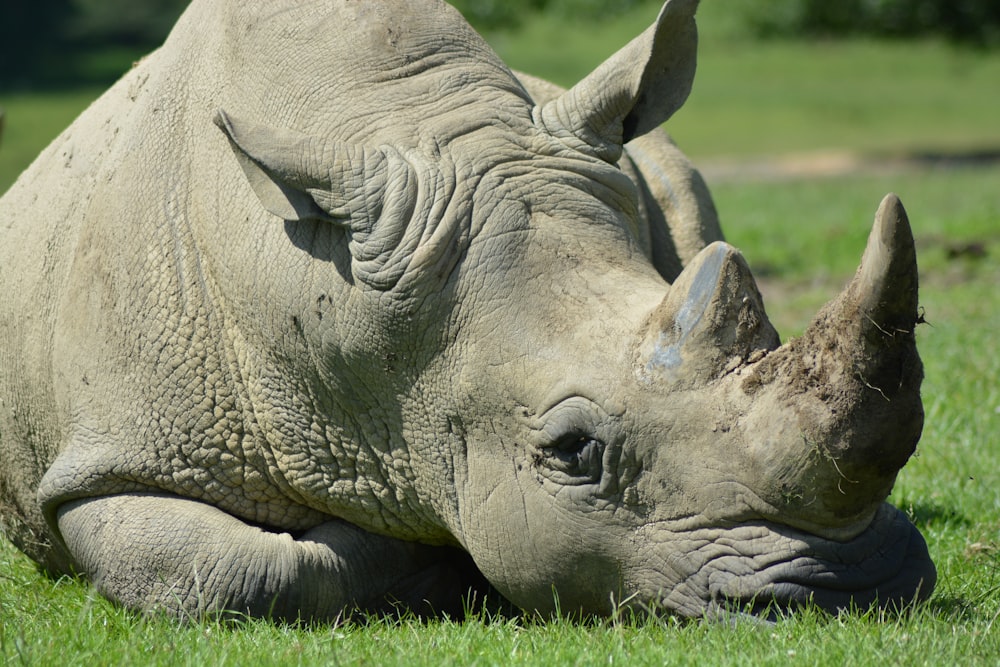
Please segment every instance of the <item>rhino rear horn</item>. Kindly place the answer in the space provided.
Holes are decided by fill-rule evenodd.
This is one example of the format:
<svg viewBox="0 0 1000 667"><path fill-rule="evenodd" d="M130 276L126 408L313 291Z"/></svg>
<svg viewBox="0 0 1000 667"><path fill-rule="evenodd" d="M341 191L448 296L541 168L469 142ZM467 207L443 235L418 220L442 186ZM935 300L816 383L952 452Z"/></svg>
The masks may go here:
<svg viewBox="0 0 1000 667"><path fill-rule="evenodd" d="M646 357L646 372L671 382L705 383L716 378L730 365L738 365L761 353L779 347L779 336L767 318L760 293L744 258L734 247L720 241L711 244L697 255L680 274L663 301L654 312L650 328L652 353Z"/></svg>
<svg viewBox="0 0 1000 667"><path fill-rule="evenodd" d="M667 0L653 25L606 61L566 93L534 110L536 124L563 140L573 140L574 147L614 164L620 158L623 144L658 127L683 105L691 89L696 68L697 32L694 16L699 0Z"/></svg>

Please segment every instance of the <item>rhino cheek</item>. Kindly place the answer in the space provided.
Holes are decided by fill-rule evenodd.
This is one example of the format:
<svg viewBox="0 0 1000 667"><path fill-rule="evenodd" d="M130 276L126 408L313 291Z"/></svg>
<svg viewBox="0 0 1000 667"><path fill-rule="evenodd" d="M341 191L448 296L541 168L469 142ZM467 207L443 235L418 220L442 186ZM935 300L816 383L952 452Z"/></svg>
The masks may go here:
<svg viewBox="0 0 1000 667"><path fill-rule="evenodd" d="M616 527L604 517L572 512L573 507L543 491L528 464L494 459L470 460L468 482L464 488L470 493L461 500L463 543L481 572L502 595L520 608L546 614L556 611L606 614L610 610L612 594L620 599L621 577L616 561L606 550L621 542L624 534L615 536Z"/></svg>

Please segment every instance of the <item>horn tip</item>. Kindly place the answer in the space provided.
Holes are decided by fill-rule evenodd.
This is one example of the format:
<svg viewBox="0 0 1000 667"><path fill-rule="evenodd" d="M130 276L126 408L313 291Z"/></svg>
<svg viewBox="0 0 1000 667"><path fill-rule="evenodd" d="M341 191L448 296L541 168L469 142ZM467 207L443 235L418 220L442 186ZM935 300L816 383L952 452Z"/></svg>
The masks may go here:
<svg viewBox="0 0 1000 667"><path fill-rule="evenodd" d="M915 258L914 238L907 213L899 197L894 193L889 193L883 199L876 215L873 233L878 233L884 246L891 249L893 254Z"/></svg>
<svg viewBox="0 0 1000 667"><path fill-rule="evenodd" d="M907 214L903 205L898 195L894 193L888 193L882 200L875 218L875 227L883 243L891 247L901 242L908 245L912 243L912 234Z"/></svg>
<svg viewBox="0 0 1000 667"><path fill-rule="evenodd" d="M874 309L877 303L896 302L895 310L916 313L917 305L917 270L915 244L908 217L899 197L892 192L884 197L876 215L874 226L869 237L869 242L863 257L858 277L868 294L869 307Z"/></svg>

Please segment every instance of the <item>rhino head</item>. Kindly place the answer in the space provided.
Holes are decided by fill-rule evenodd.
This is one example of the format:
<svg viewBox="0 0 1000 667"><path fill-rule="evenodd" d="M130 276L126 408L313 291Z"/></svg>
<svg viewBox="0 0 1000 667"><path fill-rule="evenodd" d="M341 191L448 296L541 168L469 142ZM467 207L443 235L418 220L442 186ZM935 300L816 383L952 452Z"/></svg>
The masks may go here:
<svg viewBox="0 0 1000 667"><path fill-rule="evenodd" d="M912 235L900 201L890 194L882 203L856 278L814 318L803 336L781 346L746 262L736 249L720 241L706 246L668 287L619 254L586 223L537 208L538 230L524 240L534 249L514 271L528 281L493 275L498 288L491 307L518 316L516 329L486 317L458 348L475 349L478 363L452 366L457 385L476 388L454 418L465 452L463 488L469 490L460 507L463 542L494 586L521 607L550 610L555 590L561 608L606 612L623 603L700 616L715 605L814 602L825 609L903 602L930 594L936 576L921 535L899 511L885 503L897 473L914 451L924 422L920 396L922 368L913 337L917 316L917 268ZM652 128L681 105L693 75L693 3L672 2L662 11L657 26L567 94L540 108L549 131L577 137L603 160L617 160L620 142ZM600 106L610 90L628 102ZM485 412L494 418L472 423L466 416ZM637 76L622 64L645 62Z"/></svg>
<svg viewBox="0 0 1000 667"><path fill-rule="evenodd" d="M475 187L452 186L447 206L422 205L428 167L414 167L413 150L323 144L322 150L289 136L260 142L235 119L221 114L217 124L225 130L262 204L286 220L320 218L349 228L356 283L389 293L416 271L448 276L414 298L401 331L428 351L379 400L393 405L415 479L411 483L442 531L430 540L462 547L493 586L521 608L608 613L621 604L697 616L724 605L816 603L827 610L872 603L890 605L928 596L936 577L922 537L901 512L883 502L922 432L921 365L916 349L917 271L913 239L901 203L892 195L883 201L856 277L816 316L802 337L781 345L746 262L736 249L721 241L706 245L668 285L628 232L639 224L636 186L616 167L626 142L662 124L686 99L695 70L694 0L667 2L655 25L573 88L507 123L519 122L516 157L466 157ZM420 238L386 221L437 214L443 222ZM408 243L407 263L386 279L386 264L365 268ZM440 237L450 214L471 220L464 232ZM460 258L441 260L442 246L461 246ZM338 189L337 184L356 183L358 173L373 187ZM478 142L485 154L500 143ZM458 143L451 158L462 171Z"/></svg>
<svg viewBox="0 0 1000 667"><path fill-rule="evenodd" d="M522 607L548 609L555 589L562 608L608 612L617 604L659 607L686 615L701 615L717 606L813 603L830 610L876 602L889 606L929 595L936 577L922 537L901 512L885 503L897 473L916 448L923 417L919 393L922 371L913 336L916 314L916 268L912 237L900 202L891 195L882 203L859 272L844 292L819 312L802 337L780 345L744 259L726 243L711 244L687 266L659 303L631 276L604 265L605 281L587 279L595 267L581 267L579 279L590 283L589 309L567 299L558 285L547 285L543 273L531 292L514 292L528 325L518 335L517 353L497 340L488 369L466 367L458 376L460 383L492 389L472 397L506 416L462 436L468 444L462 523L467 546L495 586Z"/></svg>

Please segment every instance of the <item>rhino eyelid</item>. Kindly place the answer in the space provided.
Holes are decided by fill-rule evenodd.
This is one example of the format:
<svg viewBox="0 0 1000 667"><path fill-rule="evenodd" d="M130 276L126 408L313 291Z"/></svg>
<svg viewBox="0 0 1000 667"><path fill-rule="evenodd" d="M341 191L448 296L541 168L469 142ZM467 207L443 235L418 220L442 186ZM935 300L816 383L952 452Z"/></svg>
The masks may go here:
<svg viewBox="0 0 1000 667"><path fill-rule="evenodd" d="M552 448L562 453L576 453L582 451L588 444L593 443L599 446L604 444L597 438L581 433L574 433L562 437L555 441L551 447Z"/></svg>

